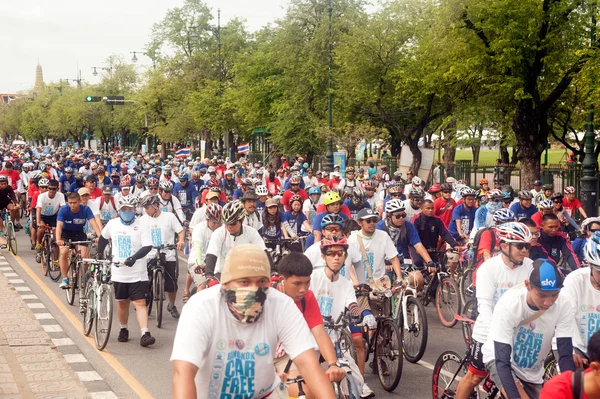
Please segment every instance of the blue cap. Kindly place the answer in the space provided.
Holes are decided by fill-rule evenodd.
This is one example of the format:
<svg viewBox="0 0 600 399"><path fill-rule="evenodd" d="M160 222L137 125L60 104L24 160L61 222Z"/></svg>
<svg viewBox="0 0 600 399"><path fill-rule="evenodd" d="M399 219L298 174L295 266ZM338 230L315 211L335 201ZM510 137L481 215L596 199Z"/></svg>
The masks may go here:
<svg viewBox="0 0 600 399"><path fill-rule="evenodd" d="M529 279L531 285L541 290L548 291L560 290L563 285L564 277L554 262L547 259L538 259L534 261L532 270Z"/></svg>

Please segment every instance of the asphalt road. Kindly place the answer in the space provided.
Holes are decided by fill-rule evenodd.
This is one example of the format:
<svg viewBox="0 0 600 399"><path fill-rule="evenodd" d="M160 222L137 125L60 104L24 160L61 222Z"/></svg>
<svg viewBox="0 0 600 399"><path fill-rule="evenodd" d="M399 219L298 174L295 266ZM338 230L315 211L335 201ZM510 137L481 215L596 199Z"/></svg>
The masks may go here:
<svg viewBox="0 0 600 399"><path fill-rule="evenodd" d="M17 233L19 246L19 256L15 257L3 250L7 259L21 278L25 280L97 371L119 397L128 398L144 397L167 398L172 396L171 378L172 372L171 364L169 360L177 323L166 311L162 328L157 329L153 313L150 320L150 328L152 335L156 337L156 344L148 348L142 348L139 344L140 333L135 318L135 311L131 309L129 326L130 340L126 344L117 341L119 327L116 316L116 309L109 343L103 352L97 352L92 339L84 337L81 331L81 317L76 306L69 306L66 301L64 292L53 282L42 274L40 265L35 262L35 253L31 251L28 237L22 231ZM427 311L429 330L428 345L423 359L417 364L411 364L405 361L400 382L394 393L383 391L376 375L367 370L366 381L378 398L431 398L432 370L438 356L445 350L452 349L461 354L465 351L465 345L461 337L460 324L451 329L443 327L440 323L433 304L428 304ZM179 292L183 292L185 269L185 262L181 261ZM180 310L182 303L181 294L176 304ZM78 305L77 298L74 305Z"/></svg>

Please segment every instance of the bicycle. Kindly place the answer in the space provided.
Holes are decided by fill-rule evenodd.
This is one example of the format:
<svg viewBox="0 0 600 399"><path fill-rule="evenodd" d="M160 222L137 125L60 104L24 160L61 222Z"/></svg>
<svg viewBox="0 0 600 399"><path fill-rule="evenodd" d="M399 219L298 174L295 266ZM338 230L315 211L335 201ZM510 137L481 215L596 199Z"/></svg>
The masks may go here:
<svg viewBox="0 0 600 399"><path fill-rule="evenodd" d="M93 241L72 241L68 240L64 244L69 247L67 263L68 264L67 277L70 285L65 290L66 299L69 305L73 305L76 292L81 299L81 294L85 288L84 273L84 262L82 262L82 257L76 245L90 244Z"/></svg>
<svg viewBox="0 0 600 399"><path fill-rule="evenodd" d="M325 328L330 331L335 333L335 338L333 342L336 353L338 359L343 359L347 353L356 363L357 359L356 348L348 327L351 324L347 312L344 312L339 315L338 319L334 322L331 316L324 316L323 319Z"/></svg>
<svg viewBox="0 0 600 399"><path fill-rule="evenodd" d="M266 239L265 243L267 246L267 250L273 261L273 265L278 265L279 261L291 252L283 245L287 242L292 242L292 239L286 238L281 237L276 239ZM268 245L274 245L275 247L270 246Z"/></svg>
<svg viewBox="0 0 600 399"><path fill-rule="evenodd" d="M50 279L55 282L59 280L61 275L59 264L59 248L54 239L55 228L45 224L44 229L44 233L41 244L42 245L41 258L42 267L45 275L49 276Z"/></svg>
<svg viewBox="0 0 600 399"><path fill-rule="evenodd" d="M89 264L88 280L84 288L83 294L80 298L80 312L83 317L82 323L84 336L89 336L95 321L95 328L94 333L96 348L100 351L104 350L108 342L112 326L114 294L111 278L111 265L118 267L123 264L106 260L98 260L91 258L85 258L80 261Z"/></svg>
<svg viewBox="0 0 600 399"><path fill-rule="evenodd" d="M405 359L412 363L417 363L423 356L426 349L428 337L428 324L426 312L422 302L417 299L417 292L416 288L406 285L392 288L393 296L391 297L393 314L392 317L402 331L403 338L402 345Z"/></svg>
<svg viewBox="0 0 600 399"><path fill-rule="evenodd" d="M18 253L18 246L15 231L14 224L11 218L10 213L6 208L2 210L1 216L3 221L3 230L7 248L13 253L16 257Z"/></svg>
<svg viewBox="0 0 600 399"><path fill-rule="evenodd" d="M393 295L392 291L388 289L382 292L372 290L371 287L365 284L361 284L358 288L357 293L357 297L363 296L368 298L372 309L377 308L382 309L375 317L377 322L377 326L373 334L368 331L363 331L363 339L365 342L365 362L367 362L371 353L374 353L374 358L372 364L373 371L378 375L380 383L385 390L390 392L395 390L400 380L403 367L402 332L391 317L391 301L388 299Z"/></svg>
<svg viewBox="0 0 600 399"><path fill-rule="evenodd" d="M146 304L148 308L148 315L150 315L152 311L153 302L156 302L156 315L157 327L161 329L163 316L163 305L165 297L165 290L164 290L166 266L166 255L163 251L176 249L175 245L170 244L164 245L154 246L153 247L156 251L155 257L148 262L149 290L146 300Z"/></svg>

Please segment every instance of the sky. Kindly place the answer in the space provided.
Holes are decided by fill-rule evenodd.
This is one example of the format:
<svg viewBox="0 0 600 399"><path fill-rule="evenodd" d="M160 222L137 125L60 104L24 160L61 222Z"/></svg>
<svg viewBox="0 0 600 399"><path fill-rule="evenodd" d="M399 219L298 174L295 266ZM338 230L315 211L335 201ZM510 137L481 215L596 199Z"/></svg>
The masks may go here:
<svg viewBox="0 0 600 399"><path fill-rule="evenodd" d="M45 83L77 78L77 69L81 70L82 77L86 82L95 83L100 82L100 76L92 76L92 66L101 67L105 59L112 55L120 55L129 60L132 56L130 52L143 50L148 42L153 24L162 20L168 9L183 6L183 0L20 0L20 1L0 1L0 50L2 55L0 63L0 93L14 93L28 90L34 86L36 66L38 62L42 65ZM223 26L230 18L239 17L246 19L248 29L252 32L285 15L288 0L203 0L211 7L216 20L217 8L221 8L221 19ZM138 62L139 68L148 67L152 62L141 54Z"/></svg>

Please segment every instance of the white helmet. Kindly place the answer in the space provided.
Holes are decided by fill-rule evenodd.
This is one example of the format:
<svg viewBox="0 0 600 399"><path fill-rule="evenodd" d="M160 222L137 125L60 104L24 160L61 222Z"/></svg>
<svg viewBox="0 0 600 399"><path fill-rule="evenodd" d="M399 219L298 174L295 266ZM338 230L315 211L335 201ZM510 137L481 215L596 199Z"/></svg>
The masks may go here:
<svg viewBox="0 0 600 399"><path fill-rule="evenodd" d="M391 199L386 203L385 208L386 215L390 215L392 213L399 211L405 211L405 207L404 202L398 199Z"/></svg>
<svg viewBox="0 0 600 399"><path fill-rule="evenodd" d="M119 211L121 208L126 206L135 208L137 206L138 202L137 198L132 196L127 195L129 196L123 196L119 199L118 206Z"/></svg>
<svg viewBox="0 0 600 399"><path fill-rule="evenodd" d="M417 176L414 176L412 180L412 185L415 186L419 186L423 183L422 179Z"/></svg>
<svg viewBox="0 0 600 399"><path fill-rule="evenodd" d="M586 243L584 247L584 255L585 259L590 265L596 269L600 269L600 232L595 232L592 236Z"/></svg>
<svg viewBox="0 0 600 399"><path fill-rule="evenodd" d="M266 196L268 195L268 191L266 186L260 185L259 185L255 187L255 191L258 196Z"/></svg>

